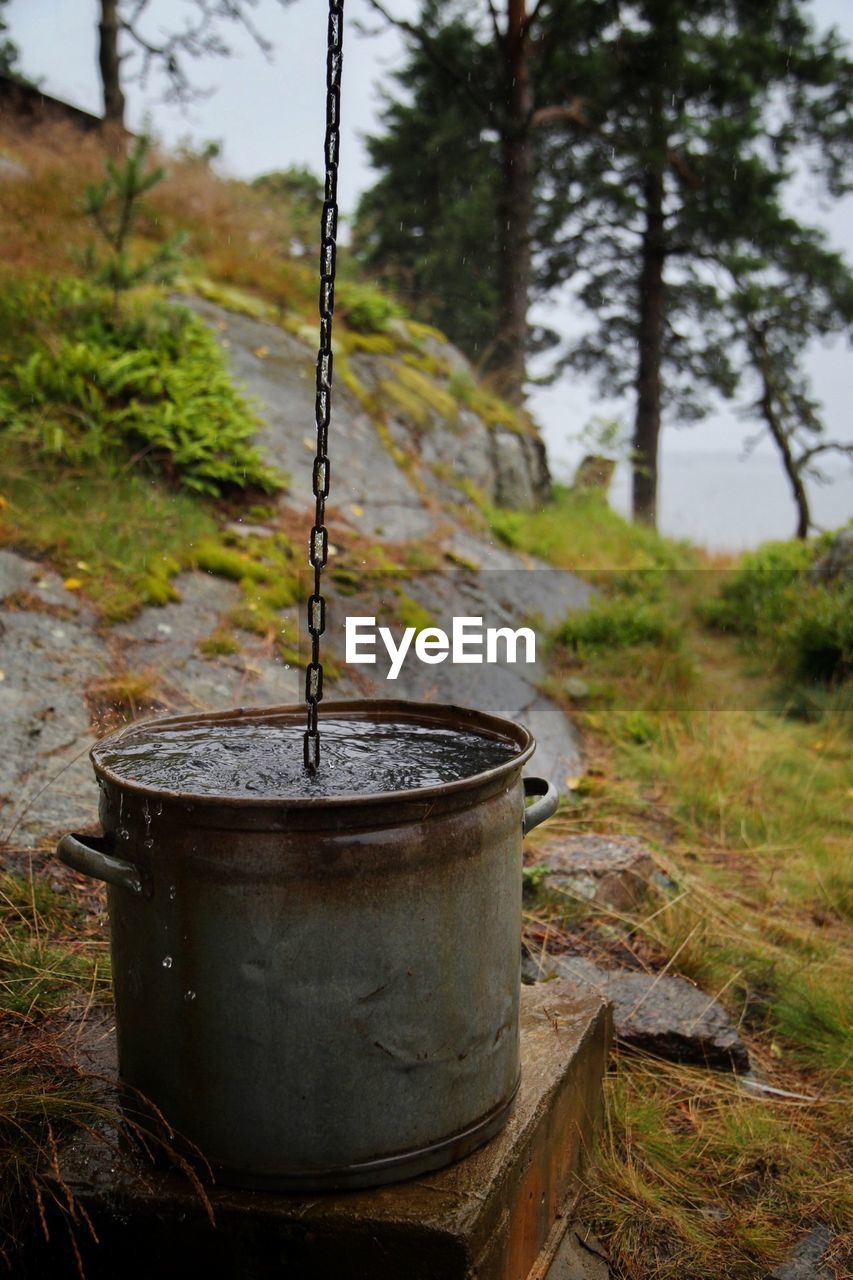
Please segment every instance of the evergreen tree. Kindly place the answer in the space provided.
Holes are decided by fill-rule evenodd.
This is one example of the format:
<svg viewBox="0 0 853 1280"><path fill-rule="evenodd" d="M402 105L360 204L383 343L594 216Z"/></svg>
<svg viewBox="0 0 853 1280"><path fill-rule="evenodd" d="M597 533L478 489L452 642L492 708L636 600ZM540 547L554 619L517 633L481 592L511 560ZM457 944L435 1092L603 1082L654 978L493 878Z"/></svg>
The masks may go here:
<svg viewBox="0 0 853 1280"><path fill-rule="evenodd" d="M16 66L19 55L18 49L14 42L7 38L8 25L3 16L2 10L7 6L9 0L0 0L0 74L12 78L21 79Z"/></svg>
<svg viewBox="0 0 853 1280"><path fill-rule="evenodd" d="M446 258L433 283L432 314L451 301L462 268L445 264L453 246L480 224L489 191L477 203L443 199L443 179L455 172L455 156L426 165L419 190L416 160L441 141L441 127L454 115L470 150L461 169L490 173L499 228L489 250L495 277L517 258L513 245L523 243L532 272L524 299L571 284L593 319L593 329L564 362L598 375L605 392L635 398L633 499L636 518L655 522L659 436L665 413L686 422L708 411L711 389L731 396L751 358L744 343L732 345L726 261L749 245L767 261L782 260L797 225L781 213L795 160L805 160L835 196L846 190L852 128L849 108L853 69L836 32L816 35L804 0L612 0L536 4L521 21L527 94L520 114L508 109L507 85L513 0L508 0L507 23L484 25L480 0L455 4L452 31L447 6L425 1L420 24L408 33L411 55L401 78L410 98L386 111L387 136L372 143L385 199L369 194L362 207L371 219L367 238L374 262L403 263L411 278L424 279L432 246L445 245ZM499 109L479 116L454 80L464 62ZM513 140L527 145L528 193L520 196L506 176L519 168L505 162ZM431 209L428 235L392 201L401 174L408 207ZM506 291L499 288L492 334L508 333ZM514 199L513 241L501 232ZM519 370L498 341L494 359ZM497 135L498 168L488 146L490 126ZM418 153L406 147L404 134L423 145ZM458 43L449 52L438 43L452 38ZM482 68L499 67L491 83Z"/></svg>
<svg viewBox="0 0 853 1280"><path fill-rule="evenodd" d="M368 0L373 8L405 35L410 59L397 79L406 91L402 99L388 99L385 118L388 135L370 140L373 159L380 172L379 184L362 203L358 225L368 261L394 274L400 261L404 286L424 293L434 319L442 319L472 355L486 353L506 397L522 400L530 335L526 316L534 292L538 203L548 195L537 161L537 136L542 125L576 119L582 85L596 82L589 56L591 39L612 7L613 0L533 0L502 0L500 11L494 0L423 0L417 24L400 19L383 0ZM451 322L460 296L474 302L473 319ZM571 44L575 56L569 76L561 51ZM492 296L495 304L491 324L478 325ZM439 257L434 270L429 259L433 248Z"/></svg>
<svg viewBox="0 0 853 1280"><path fill-rule="evenodd" d="M747 412L762 423L778 451L797 510L796 537L806 538L813 527L806 479L823 480L819 462L831 452L853 458L853 445L829 438L809 379L803 369L803 354L811 341L845 331L853 337L853 276L841 256L829 249L823 236L790 224L785 235L781 230L775 240L787 247L771 262L751 252L727 261L731 287L725 309L731 328L731 339L745 369L744 381L755 393Z"/></svg>
<svg viewBox="0 0 853 1280"><path fill-rule="evenodd" d="M486 130L482 113L473 111L444 64L476 66L484 53L466 23L455 20L434 36L439 63L416 44L405 67L394 76L402 92L400 98L386 93L382 117L383 133L367 139L370 160L380 178L360 200L354 226L353 247L360 259L412 309L442 329L473 361L487 363L494 352L498 332L499 158L495 135Z"/></svg>
<svg viewBox="0 0 853 1280"><path fill-rule="evenodd" d="M700 416L709 409L708 387L731 396L741 370L730 347L716 265L750 245L767 261L784 260L798 225L781 212L795 156L805 158L834 195L845 190L851 133L849 106L853 70L835 33L817 37L801 0L766 0L760 6L745 0L638 0L621 8L619 23L608 38L610 74L589 110L590 129L568 156L554 148L550 159L556 183L580 192L578 215L565 220L557 207L547 274L553 286L573 277L581 300L594 316L594 329L572 354L576 366L597 372L608 393L632 391L635 399L633 501L635 518L655 523L659 437L665 409L683 421ZM807 285L809 261L801 260L798 279Z"/></svg>

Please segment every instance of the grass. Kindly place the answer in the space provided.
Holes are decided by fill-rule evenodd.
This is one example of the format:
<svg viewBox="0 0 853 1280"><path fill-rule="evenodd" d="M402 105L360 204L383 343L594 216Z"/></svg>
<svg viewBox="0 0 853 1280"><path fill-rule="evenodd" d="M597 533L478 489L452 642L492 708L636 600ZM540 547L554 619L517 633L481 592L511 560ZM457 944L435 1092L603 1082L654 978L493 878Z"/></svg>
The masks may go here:
<svg viewBox="0 0 853 1280"><path fill-rule="evenodd" d="M645 527L631 525L608 507L605 499L595 491L578 492L556 485L553 500L530 514L489 507L486 512L492 531L509 547L542 558L561 568L584 572L594 580L617 585L627 572L686 569L697 565L696 556L687 545L674 542Z"/></svg>
<svg viewBox="0 0 853 1280"><path fill-rule="evenodd" d="M549 687L583 729L587 768L581 777L569 780L572 800L546 831L550 840L564 831L592 830L640 836L653 848L670 887L653 887L641 909L616 913L568 897L534 896L526 923L531 935L588 941L605 953L618 941L644 964L693 980L727 1007L748 1043L753 1062L776 1085L811 1102L747 1094L732 1077L619 1054L606 1084L606 1122L600 1150L588 1177L582 1210L609 1249L616 1276L640 1280L749 1280L770 1270L796 1238L821 1221L837 1230L836 1275L848 1274L852 1239L843 1235L853 1207L845 1165L853 1076L853 965L849 943L853 889L853 776L849 703L844 686L822 686L821 718L814 723L780 714L779 673L731 634L705 626L719 596L720 574L687 571L683 548L663 546L640 530L636 550L624 545L635 532L605 518L602 535L623 572L609 576L600 549L587 560L589 576L614 588L591 612L570 618L555 638ZM588 507L564 495L562 511L533 517L515 538L539 554ZM590 692L579 704L561 691L569 677L581 675ZM677 565L675 572L647 574L648 558ZM535 837L527 854L535 873Z"/></svg>
<svg viewBox="0 0 853 1280"><path fill-rule="evenodd" d="M53 893L44 879L1 873L0 878L0 1260L13 1273L18 1249L49 1206L57 1211L66 1228L73 1226L74 1208L50 1178L56 1167L56 1139L76 1127L88 1128L105 1108L98 1103L88 1082L59 1049L56 1015L74 1010L80 1013L110 999L110 964L104 934L90 908L66 894Z"/></svg>
<svg viewBox="0 0 853 1280"><path fill-rule="evenodd" d="M0 497L0 543L50 560L71 583L95 604L106 623L126 619L145 604L163 604L176 597L172 581L191 556L193 547L216 536L217 525L213 505L192 495L177 492L164 482L105 458L76 466L34 456L24 446L11 444L4 452Z"/></svg>

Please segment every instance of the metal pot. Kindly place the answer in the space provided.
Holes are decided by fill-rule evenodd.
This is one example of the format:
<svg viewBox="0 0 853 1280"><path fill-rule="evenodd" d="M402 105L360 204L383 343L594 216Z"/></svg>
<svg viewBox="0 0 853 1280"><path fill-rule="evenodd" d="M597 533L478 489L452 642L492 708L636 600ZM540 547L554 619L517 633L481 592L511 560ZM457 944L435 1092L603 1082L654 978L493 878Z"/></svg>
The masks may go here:
<svg viewBox="0 0 853 1280"><path fill-rule="evenodd" d="M417 790L326 799L280 800L183 795L134 784L104 767L96 744L91 754L99 785L102 838L65 835L57 854L68 866L108 883L120 1079L156 1104L171 1125L202 1152L224 1182L279 1190L366 1186L410 1177L459 1159L500 1130L520 1081L518 1028L522 835L555 811L558 795L548 783L520 776L535 747L529 731L504 719L454 707L393 701L324 703L324 714L436 725L496 734L519 745L519 755L477 776ZM166 718L155 723L171 728L246 719L266 722L302 721L302 706Z"/></svg>

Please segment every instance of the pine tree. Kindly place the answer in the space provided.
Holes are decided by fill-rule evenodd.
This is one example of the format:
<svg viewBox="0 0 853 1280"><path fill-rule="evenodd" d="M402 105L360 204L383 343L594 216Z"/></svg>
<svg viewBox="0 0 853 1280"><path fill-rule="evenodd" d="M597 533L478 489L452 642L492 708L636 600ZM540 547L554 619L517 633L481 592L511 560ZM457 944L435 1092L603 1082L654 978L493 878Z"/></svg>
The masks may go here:
<svg viewBox="0 0 853 1280"><path fill-rule="evenodd" d="M411 287L424 290L433 318L450 317L449 328L471 354L485 354L503 393L514 402L522 400L530 336L527 315L535 287L538 205L548 194L536 157L541 126L576 119L581 86L597 78L589 63L589 38L609 12L611 0L536 0L529 6L522 0L423 0L416 24L394 17L393 1L369 0L373 8L405 35L410 59L397 79L406 92L402 99L389 99L384 118L388 134L368 141L380 181L362 204L358 225L367 260L395 274L398 260ZM459 309L454 295L475 299L474 317L453 324L453 313ZM492 296L494 311L479 340L474 330ZM569 77L559 51L570 42L576 53ZM429 260L433 248L439 258L434 270Z"/></svg>
<svg viewBox="0 0 853 1280"><path fill-rule="evenodd" d="M411 55L402 77L411 102L393 102L386 114L387 136L372 141L380 186L365 199L372 259L393 273L398 262L418 282L429 274L429 254L440 245L444 260L432 283L431 313L453 308L461 267L448 262L454 243L483 239L494 280L510 269L516 272L515 302L571 285L594 325L563 363L596 374L607 395L629 394L635 401L633 502L636 519L655 523L659 440L664 416L687 422L708 412L715 392L732 396L751 359L744 343L732 345L726 261L749 244L767 260L782 259L796 224L782 213L795 162L806 162L834 196L846 190L853 127L849 110L853 68L836 33L816 34L804 0L645 0L540 3L521 19L527 98L518 115L508 107L506 72L514 3L508 0L507 22L484 25L480 0L453 5L457 49L440 50L438 40L452 37L448 8L425 0L420 24L408 33ZM520 338L507 291L499 283L490 334L495 335L494 359L518 386ZM455 154L427 163L419 187L416 162L442 141L441 129L454 115L468 147L457 171ZM463 59L498 109L490 117L478 112L454 82ZM487 174L478 202L444 198L443 174L452 193L466 169ZM527 197L509 182L508 150L522 142L526 148ZM393 197L400 175L407 207L430 210L428 232L420 235L417 217L395 208ZM490 193L499 224L492 240L480 232ZM479 276L475 284L482 307L489 305ZM513 356L499 339L514 334ZM491 82L482 69L498 67Z"/></svg>
<svg viewBox="0 0 853 1280"><path fill-rule="evenodd" d="M181 251L187 237L185 232L178 232L151 252L133 254L132 242L142 197L163 179L165 172L161 166L148 167L151 139L143 135L135 139L130 152L122 166L107 158L104 179L86 187L82 204L84 212L90 217L106 248L101 254L92 243L84 254L84 266L97 283L108 286L112 290L114 320L119 320L121 294L137 285L148 282L167 282L173 278L181 260Z"/></svg>

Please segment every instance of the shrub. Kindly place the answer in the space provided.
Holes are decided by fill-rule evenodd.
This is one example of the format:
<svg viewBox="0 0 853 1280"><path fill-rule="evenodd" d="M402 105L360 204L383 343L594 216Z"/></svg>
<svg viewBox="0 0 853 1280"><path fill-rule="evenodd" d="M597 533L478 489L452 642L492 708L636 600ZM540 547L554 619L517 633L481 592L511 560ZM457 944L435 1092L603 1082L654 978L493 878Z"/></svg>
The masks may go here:
<svg viewBox="0 0 853 1280"><path fill-rule="evenodd" d="M190 490L214 495L255 486L273 491L281 483L250 442L259 422L245 400L234 388L213 335L194 314L159 301L139 299L122 319L112 317L106 292L71 279L54 284L32 281L13 284L0 297L0 346L7 358L0 365L0 392L5 410L0 427L38 452L71 462L118 456L160 472Z"/></svg>
<svg viewBox="0 0 853 1280"><path fill-rule="evenodd" d="M853 672L853 587L834 589L821 586L811 586L800 595L792 614L780 630L780 663L795 679L826 683L843 680Z"/></svg>
<svg viewBox="0 0 853 1280"><path fill-rule="evenodd" d="M769 543L742 557L732 578L724 584L718 596L702 606L702 617L708 625L737 633L752 651L766 655L786 680L828 684L846 679L853 668L853 586L843 581L812 582L806 573L827 540L826 535L815 542Z"/></svg>
<svg viewBox="0 0 853 1280"><path fill-rule="evenodd" d="M400 316L400 309L390 298L372 287L341 280L338 289L337 301L349 328L359 333L372 334L383 334L387 331L392 320Z"/></svg>
<svg viewBox="0 0 853 1280"><path fill-rule="evenodd" d="M586 611L571 614L561 626L558 637L564 644L577 652L592 650L610 650L649 644L673 650L680 644L681 628L669 618L661 608L641 599L637 601L629 598L617 597L593 602Z"/></svg>
<svg viewBox="0 0 853 1280"><path fill-rule="evenodd" d="M718 596L706 602L701 609L703 620L710 626L745 636L756 636L767 632L781 623L789 613L798 585L814 559L814 546L802 541L767 543L741 557L733 577L725 582Z"/></svg>

